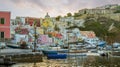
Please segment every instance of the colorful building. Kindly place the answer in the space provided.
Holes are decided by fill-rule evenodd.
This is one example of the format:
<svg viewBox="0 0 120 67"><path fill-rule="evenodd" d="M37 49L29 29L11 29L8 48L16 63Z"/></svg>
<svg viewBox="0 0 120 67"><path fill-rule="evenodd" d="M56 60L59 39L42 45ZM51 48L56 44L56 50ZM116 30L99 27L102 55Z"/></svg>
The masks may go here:
<svg viewBox="0 0 120 67"><path fill-rule="evenodd" d="M40 28L40 18L28 17L25 18L25 23L30 25L31 26L35 25L34 24L35 21L38 28L39 26Z"/></svg>
<svg viewBox="0 0 120 67"><path fill-rule="evenodd" d="M11 15L10 14L12 13L4 11L0 11L0 40L4 39L8 39L11 38L10 35L10 17Z"/></svg>
<svg viewBox="0 0 120 67"><path fill-rule="evenodd" d="M80 31L81 35L86 37L89 38L95 38L96 36L96 34L92 31Z"/></svg>
<svg viewBox="0 0 120 67"><path fill-rule="evenodd" d="M99 40L98 36L97 38L95 32L93 31L80 31L80 33L82 36L82 37L86 43L88 43L94 45L98 44Z"/></svg>
<svg viewBox="0 0 120 67"><path fill-rule="evenodd" d="M17 16L15 20L17 21L15 22L21 25L25 25L25 17L21 17Z"/></svg>

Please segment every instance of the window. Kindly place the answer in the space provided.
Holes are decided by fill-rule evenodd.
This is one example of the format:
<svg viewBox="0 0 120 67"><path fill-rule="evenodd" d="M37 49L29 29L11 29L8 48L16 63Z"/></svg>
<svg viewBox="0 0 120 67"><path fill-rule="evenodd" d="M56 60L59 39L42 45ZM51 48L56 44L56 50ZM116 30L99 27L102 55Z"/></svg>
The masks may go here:
<svg viewBox="0 0 120 67"><path fill-rule="evenodd" d="M4 38L4 32L0 32L0 38Z"/></svg>
<svg viewBox="0 0 120 67"><path fill-rule="evenodd" d="M5 19L4 18L0 18L0 24L4 24L5 23Z"/></svg>

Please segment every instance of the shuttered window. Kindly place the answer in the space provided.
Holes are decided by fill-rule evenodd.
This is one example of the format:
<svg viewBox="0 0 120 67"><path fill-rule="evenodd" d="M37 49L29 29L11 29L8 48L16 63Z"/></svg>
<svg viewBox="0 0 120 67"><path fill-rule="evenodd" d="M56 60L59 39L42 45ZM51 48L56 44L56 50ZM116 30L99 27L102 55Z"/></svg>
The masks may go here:
<svg viewBox="0 0 120 67"><path fill-rule="evenodd" d="M3 24L5 23L5 19L4 18L0 18L0 23Z"/></svg>
<svg viewBox="0 0 120 67"><path fill-rule="evenodd" d="M0 38L4 38L4 32L0 32Z"/></svg>

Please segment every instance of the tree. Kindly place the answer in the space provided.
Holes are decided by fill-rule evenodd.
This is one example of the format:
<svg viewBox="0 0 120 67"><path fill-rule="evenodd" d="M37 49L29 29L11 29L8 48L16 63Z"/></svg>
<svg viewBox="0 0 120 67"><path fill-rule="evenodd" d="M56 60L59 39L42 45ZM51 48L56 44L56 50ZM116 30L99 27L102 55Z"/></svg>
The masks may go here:
<svg viewBox="0 0 120 67"><path fill-rule="evenodd" d="M117 6L115 12L113 13L120 13L120 6Z"/></svg>
<svg viewBox="0 0 120 67"><path fill-rule="evenodd" d="M116 10L120 10L120 6L118 6L117 5Z"/></svg>
<svg viewBox="0 0 120 67"><path fill-rule="evenodd" d="M91 31L91 30L95 32L98 37L100 37L104 38L105 34L106 36L108 32L107 29L103 26L105 25L103 25L98 22L94 22L96 21L92 22L85 22L85 29L83 30L86 30Z"/></svg>
<svg viewBox="0 0 120 67"><path fill-rule="evenodd" d="M60 15L56 17L56 20L59 21L61 17Z"/></svg>
<svg viewBox="0 0 120 67"><path fill-rule="evenodd" d="M71 17L73 15L71 13L67 13L67 17Z"/></svg>
<svg viewBox="0 0 120 67"><path fill-rule="evenodd" d="M56 31L60 31L60 28L56 25L55 24L54 30Z"/></svg>
<svg viewBox="0 0 120 67"><path fill-rule="evenodd" d="M85 9L84 14L86 14L87 13Z"/></svg>
<svg viewBox="0 0 120 67"><path fill-rule="evenodd" d="M120 13L120 10L117 10L113 13Z"/></svg>

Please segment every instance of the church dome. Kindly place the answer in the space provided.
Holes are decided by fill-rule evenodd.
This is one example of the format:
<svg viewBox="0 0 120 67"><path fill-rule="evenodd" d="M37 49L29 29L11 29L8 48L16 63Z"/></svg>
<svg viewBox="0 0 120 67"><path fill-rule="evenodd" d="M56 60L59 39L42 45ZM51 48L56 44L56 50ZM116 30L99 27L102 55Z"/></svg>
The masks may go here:
<svg viewBox="0 0 120 67"><path fill-rule="evenodd" d="M50 18L49 14L47 13L45 17L46 18Z"/></svg>

